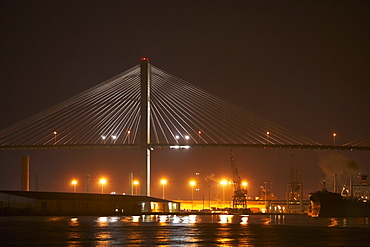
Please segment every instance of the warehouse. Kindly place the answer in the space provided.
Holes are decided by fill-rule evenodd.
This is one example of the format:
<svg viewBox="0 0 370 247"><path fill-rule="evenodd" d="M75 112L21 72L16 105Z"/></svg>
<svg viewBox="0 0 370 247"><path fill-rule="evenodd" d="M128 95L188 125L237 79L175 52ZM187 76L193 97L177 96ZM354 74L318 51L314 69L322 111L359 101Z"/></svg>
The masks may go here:
<svg viewBox="0 0 370 247"><path fill-rule="evenodd" d="M20 191L0 190L0 215L51 215L55 216L68 215L100 215L98 216L121 215L147 214L154 213L178 213L180 209L180 203L151 197L130 195L106 194L74 193L50 192Z"/></svg>

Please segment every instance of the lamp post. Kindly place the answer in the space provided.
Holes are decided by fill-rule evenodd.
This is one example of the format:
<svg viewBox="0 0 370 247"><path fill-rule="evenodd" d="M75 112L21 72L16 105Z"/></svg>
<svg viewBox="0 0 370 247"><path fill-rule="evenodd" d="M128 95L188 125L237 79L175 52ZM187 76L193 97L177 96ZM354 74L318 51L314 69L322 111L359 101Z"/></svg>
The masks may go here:
<svg viewBox="0 0 370 247"><path fill-rule="evenodd" d="M130 144L130 137L131 131L129 129L127 132L128 136L127 134L128 138L128 144Z"/></svg>
<svg viewBox="0 0 370 247"><path fill-rule="evenodd" d="M53 132L54 136L54 146L56 144L57 132L55 131Z"/></svg>
<svg viewBox="0 0 370 247"><path fill-rule="evenodd" d="M135 195L138 195L138 191L137 190L139 182L140 181L134 180L136 181L133 181L134 186L135 184Z"/></svg>
<svg viewBox="0 0 370 247"><path fill-rule="evenodd" d="M224 205L225 199L225 190L224 189L226 184L227 186L227 181L225 180L223 180L219 183L222 185L223 189L223 200L222 201Z"/></svg>
<svg viewBox="0 0 370 247"><path fill-rule="evenodd" d="M73 192L76 193L76 190L77 180L72 180L71 184L73 185Z"/></svg>
<svg viewBox="0 0 370 247"><path fill-rule="evenodd" d="M104 192L104 183L105 185L107 181L105 180L107 179L102 178L100 181L100 182L102 186L102 195Z"/></svg>
<svg viewBox="0 0 370 247"><path fill-rule="evenodd" d="M192 210L193 208L193 189L196 184L196 182L194 181L190 181L190 185L192 189L191 191L192 193Z"/></svg>
<svg viewBox="0 0 370 247"><path fill-rule="evenodd" d="M334 147L336 144L336 135L338 134L334 133L333 134L333 141Z"/></svg>
<svg viewBox="0 0 370 247"><path fill-rule="evenodd" d="M162 199L164 199L164 189L165 185L167 182L167 180L165 179L163 179L160 181L162 185Z"/></svg>
<svg viewBox="0 0 370 247"><path fill-rule="evenodd" d="M200 144L200 137L202 132L200 131L198 131L198 144Z"/></svg>
<svg viewBox="0 0 370 247"><path fill-rule="evenodd" d="M244 190L246 190L246 186L248 185L248 182L243 181L242 184Z"/></svg>

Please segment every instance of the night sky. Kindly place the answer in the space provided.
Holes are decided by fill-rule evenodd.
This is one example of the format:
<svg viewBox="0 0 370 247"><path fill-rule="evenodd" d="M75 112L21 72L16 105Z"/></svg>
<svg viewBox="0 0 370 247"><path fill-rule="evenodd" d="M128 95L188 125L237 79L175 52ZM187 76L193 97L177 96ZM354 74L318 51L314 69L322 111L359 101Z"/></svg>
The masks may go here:
<svg viewBox="0 0 370 247"><path fill-rule="evenodd" d="M136 1L32 1L2 0L0 4L0 84L0 130L75 95L138 64L142 56L149 57L152 64L165 71L301 135L323 144L333 145L332 133L337 133L336 144L341 145L370 135L370 26L370 1ZM35 175L39 176L39 190L72 191L71 181L74 177L80 181L78 192L85 191L86 175L91 174L93 192L99 192L98 179L104 175L110 182L108 190L127 193L129 172L133 170L135 178L139 176L137 150L62 150L0 151L0 189L20 189L20 157L28 154L31 158L31 190L35 189ZM234 157L241 177L249 182L249 196L258 195L258 188L267 181L279 198L283 199L290 172L290 152L295 153L297 167L303 183L305 196L316 189L324 176L321 167L325 166L346 178L347 162L354 160L358 168L353 171L370 174L370 152L360 151L234 149ZM211 149L190 150L155 150L152 154L152 196L161 197L162 189L159 180L166 177L170 182L166 187L166 197L170 199L189 199L191 195L189 183L199 171L200 193L208 197L210 184L212 197L220 194L220 186L203 178L212 173L218 178L231 178L232 174L229 159L229 149Z"/></svg>

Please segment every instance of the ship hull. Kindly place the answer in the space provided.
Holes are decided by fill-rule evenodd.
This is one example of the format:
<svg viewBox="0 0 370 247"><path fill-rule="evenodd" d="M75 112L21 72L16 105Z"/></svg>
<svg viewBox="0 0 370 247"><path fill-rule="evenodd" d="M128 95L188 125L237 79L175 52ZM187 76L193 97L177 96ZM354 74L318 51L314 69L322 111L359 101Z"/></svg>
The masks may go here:
<svg viewBox="0 0 370 247"><path fill-rule="evenodd" d="M326 191L319 191L311 194L310 193L311 209L310 215L313 217L370 217L370 204L368 201L360 200L356 198L344 198L339 194Z"/></svg>

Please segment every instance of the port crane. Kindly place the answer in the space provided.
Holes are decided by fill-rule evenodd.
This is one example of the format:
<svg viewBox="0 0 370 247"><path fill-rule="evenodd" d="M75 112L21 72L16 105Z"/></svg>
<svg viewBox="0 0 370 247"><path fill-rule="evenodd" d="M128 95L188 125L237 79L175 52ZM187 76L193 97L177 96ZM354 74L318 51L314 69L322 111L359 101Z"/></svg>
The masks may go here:
<svg viewBox="0 0 370 247"><path fill-rule="evenodd" d="M233 173L234 194L233 197L233 208L241 207L242 208L246 208L247 206L247 197L246 199L247 190L241 188L241 180L236 166L235 163L232 151L231 149L230 160Z"/></svg>

